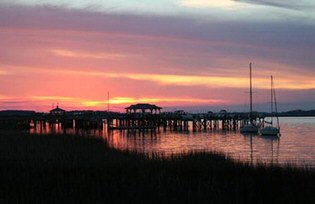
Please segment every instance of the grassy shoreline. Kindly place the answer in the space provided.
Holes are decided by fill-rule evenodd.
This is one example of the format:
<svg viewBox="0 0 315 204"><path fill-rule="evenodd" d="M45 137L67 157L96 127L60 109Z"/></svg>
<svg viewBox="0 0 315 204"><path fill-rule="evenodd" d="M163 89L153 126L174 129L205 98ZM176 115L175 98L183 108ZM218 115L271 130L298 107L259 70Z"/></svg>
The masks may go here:
<svg viewBox="0 0 315 204"><path fill-rule="evenodd" d="M254 166L236 162L218 153L189 153L185 155L176 155L166 158L155 155L149 157L139 153L116 150L108 147L105 141L99 138L74 135L30 135L26 133L2 131L0 137L0 203L58 203L62 202L77 203L166 203L201 203L205 202L218 203L315 203L315 170L308 168L296 168L290 165L283 167L258 165Z"/></svg>

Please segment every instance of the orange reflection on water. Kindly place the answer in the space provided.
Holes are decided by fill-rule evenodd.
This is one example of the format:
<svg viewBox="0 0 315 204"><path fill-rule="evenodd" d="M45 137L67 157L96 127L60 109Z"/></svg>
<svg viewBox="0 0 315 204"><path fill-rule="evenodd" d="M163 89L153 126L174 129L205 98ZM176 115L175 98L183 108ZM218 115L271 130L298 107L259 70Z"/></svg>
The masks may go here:
<svg viewBox="0 0 315 204"><path fill-rule="evenodd" d="M55 121L54 123L44 122L40 122L35 124L34 122L31 122L30 126L33 127L30 129L30 133L33 134L74 134L76 133L75 128L64 128L61 122L59 121ZM73 127L75 127L74 125Z"/></svg>

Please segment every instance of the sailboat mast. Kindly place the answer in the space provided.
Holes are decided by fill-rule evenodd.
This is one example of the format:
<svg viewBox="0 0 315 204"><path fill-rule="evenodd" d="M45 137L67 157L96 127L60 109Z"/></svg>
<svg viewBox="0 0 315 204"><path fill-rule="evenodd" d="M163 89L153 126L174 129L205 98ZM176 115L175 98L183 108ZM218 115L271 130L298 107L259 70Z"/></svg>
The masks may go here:
<svg viewBox="0 0 315 204"><path fill-rule="evenodd" d="M252 66L251 68L252 63L250 63L250 113L249 117L250 115L250 120L252 120Z"/></svg>
<svg viewBox="0 0 315 204"><path fill-rule="evenodd" d="M277 101L276 96L275 89L273 81L273 78L272 81L273 89L272 87L273 91L273 95L275 107L275 112L277 120L277 124L279 131L280 129L278 114Z"/></svg>
<svg viewBox="0 0 315 204"><path fill-rule="evenodd" d="M271 74L271 101L270 99L271 105L271 117L272 115L273 116L274 111L273 110L274 97L273 82L273 77ZM271 118L271 124L273 124L273 117L272 117Z"/></svg>
<svg viewBox="0 0 315 204"><path fill-rule="evenodd" d="M107 93L107 110L109 113L109 100L110 102L109 94L109 90Z"/></svg>

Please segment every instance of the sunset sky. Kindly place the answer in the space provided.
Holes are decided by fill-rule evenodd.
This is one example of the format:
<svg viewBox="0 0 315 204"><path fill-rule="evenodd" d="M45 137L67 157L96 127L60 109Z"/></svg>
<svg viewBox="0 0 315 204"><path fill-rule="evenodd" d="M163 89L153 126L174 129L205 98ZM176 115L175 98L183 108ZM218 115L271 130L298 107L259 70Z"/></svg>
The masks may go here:
<svg viewBox="0 0 315 204"><path fill-rule="evenodd" d="M108 92L110 96L110 108L114 111L121 111L128 105L138 103L153 103L163 107L167 110L174 110L184 107L190 110L215 110L222 109L248 111L249 62L253 62L254 108L259 109L260 105L269 102L270 75L274 76L276 89L280 110L295 109L315 109L315 1L311 0L192 0L161 0L157 1L137 0L0 0L0 110L14 109L48 111L57 104L67 110L87 109L96 110L107 110Z"/></svg>

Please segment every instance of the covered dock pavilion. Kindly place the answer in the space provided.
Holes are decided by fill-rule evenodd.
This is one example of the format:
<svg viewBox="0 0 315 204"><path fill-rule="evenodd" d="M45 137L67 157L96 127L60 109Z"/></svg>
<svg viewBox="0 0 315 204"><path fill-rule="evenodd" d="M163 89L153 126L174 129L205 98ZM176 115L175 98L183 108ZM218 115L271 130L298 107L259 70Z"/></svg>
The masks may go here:
<svg viewBox="0 0 315 204"><path fill-rule="evenodd" d="M127 113L148 113L148 112L152 114L160 114L162 108L153 104L142 103L144 104L140 104L130 105L130 106L125 108Z"/></svg>

